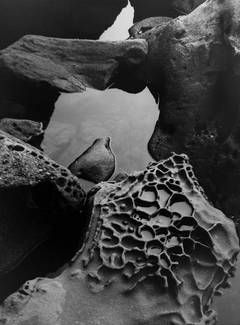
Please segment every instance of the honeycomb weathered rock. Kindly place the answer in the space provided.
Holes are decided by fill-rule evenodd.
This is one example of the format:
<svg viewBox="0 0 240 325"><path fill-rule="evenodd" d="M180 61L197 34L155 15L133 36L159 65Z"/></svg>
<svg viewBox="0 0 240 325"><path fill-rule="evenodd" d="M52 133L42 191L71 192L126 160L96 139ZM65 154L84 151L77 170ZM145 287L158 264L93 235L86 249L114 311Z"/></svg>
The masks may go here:
<svg viewBox="0 0 240 325"><path fill-rule="evenodd" d="M64 270L62 274L54 279L39 279L29 282L17 293L8 298L1 309L0 318L8 325L29 324L33 325L78 324L83 323L87 325L154 325L161 324L184 325L197 325L216 324L216 313L210 309L213 296L220 294L220 289L228 286L228 279L233 275L237 255L239 251L239 243L234 224L220 211L211 206L198 183L186 156L173 154L169 159L156 163L151 163L145 171L135 173L118 182L109 182L101 183L89 193L89 205L91 218L85 243L69 267Z"/></svg>
<svg viewBox="0 0 240 325"><path fill-rule="evenodd" d="M155 290L160 296L167 295L171 298L161 311L159 307L159 319L171 319L174 324L205 324L204 319L210 319L212 315L208 309L212 301L213 294L218 295L220 288L225 286L228 279L232 272L238 250L238 241L233 224L220 211L213 208L208 202L196 179L186 156L174 154L171 158L159 163L151 163L144 172L136 173L120 183L107 186L104 184L102 190L96 194L93 216L93 220L98 219L98 227L93 237L87 245L84 264L88 271L90 287L94 290L98 290L116 281L121 284L121 292L128 292L132 290L149 277L159 278Z"/></svg>
<svg viewBox="0 0 240 325"><path fill-rule="evenodd" d="M33 186L45 182L51 182L68 202L70 204L78 207L83 206L85 199L85 193L80 184L79 179L70 172L66 167L62 166L49 158L41 151L27 143L26 143L4 131L0 130L0 178L0 189L15 188L22 186Z"/></svg>

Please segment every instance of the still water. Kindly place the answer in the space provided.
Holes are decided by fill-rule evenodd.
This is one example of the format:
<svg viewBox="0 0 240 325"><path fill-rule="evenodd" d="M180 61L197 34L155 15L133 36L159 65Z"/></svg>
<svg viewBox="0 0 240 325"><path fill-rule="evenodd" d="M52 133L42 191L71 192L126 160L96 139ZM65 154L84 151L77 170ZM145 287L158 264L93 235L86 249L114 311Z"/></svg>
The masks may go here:
<svg viewBox="0 0 240 325"><path fill-rule="evenodd" d="M155 123L158 117L158 109L150 93L146 90L139 94L134 95L123 92L119 90L109 90L102 92L94 90L89 90L83 94L66 95L62 95L57 103L56 108L46 133L43 145L44 149L52 158L66 166L69 164L98 137L110 136L112 140L112 148L116 156L117 164L117 171L125 171L129 172L143 169L151 159L147 151L147 143L153 131ZM240 325L240 313L239 309L240 301L240 261L239 267L235 277L231 282L233 286L229 289L225 289L222 297L215 297L214 309L218 311L218 325ZM91 184L86 182L84 184L86 189L90 189Z"/></svg>
<svg viewBox="0 0 240 325"><path fill-rule="evenodd" d="M153 98L147 89L138 94L130 94L117 90L108 90L103 92L89 89L86 93L70 95L62 95L57 103L56 108L46 132L43 147L46 152L55 160L67 166L98 137L110 136L112 149L116 156L117 167L115 172L122 171L130 171L143 169L151 159L147 150L147 143L151 135L158 116L158 109Z"/></svg>

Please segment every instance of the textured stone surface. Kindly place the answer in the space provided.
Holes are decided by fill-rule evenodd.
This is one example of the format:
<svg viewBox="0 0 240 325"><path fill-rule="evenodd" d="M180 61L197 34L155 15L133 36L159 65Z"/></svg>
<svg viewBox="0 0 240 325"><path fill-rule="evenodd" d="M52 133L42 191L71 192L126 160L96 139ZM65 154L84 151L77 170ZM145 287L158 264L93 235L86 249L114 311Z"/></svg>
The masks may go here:
<svg viewBox="0 0 240 325"><path fill-rule="evenodd" d="M149 143L149 151L156 160L167 157L172 151L180 153L184 152L188 154L198 177L207 194L214 203L228 214L238 216L240 211L239 200L240 186L239 172L240 154L239 141L240 137L239 128L239 57L239 1L207 1L188 15L179 17L166 24L162 24L137 36L148 40L149 52L146 70L147 70L149 87L155 98L159 103L160 115Z"/></svg>
<svg viewBox="0 0 240 325"><path fill-rule="evenodd" d="M79 241L79 231L83 231L85 222L80 214L85 201L85 193L81 187L78 178L71 174L69 170L53 161L41 151L3 131L4 126L7 130L13 121L5 120L0 126L0 222L1 226L0 237L0 249L1 253L0 262L0 301L18 288L20 284L36 275L42 275L59 267L69 259L78 247ZM26 127L33 126L33 122L20 120L20 125L26 132ZM60 247L62 247L62 253L58 256L53 256ZM39 131L40 124L35 122L34 127ZM64 236L66 242L63 247L62 236ZM75 229L79 230L76 236ZM20 132L21 138L24 133ZM69 222L66 225L66 218Z"/></svg>
<svg viewBox="0 0 240 325"><path fill-rule="evenodd" d="M216 314L210 309L213 296L219 294L220 290L228 285L228 279L232 276L239 248L239 242L233 222L220 211L211 206L196 179L186 156L176 154L162 162L150 164L145 171L135 173L118 182L102 183L94 189L89 197L90 224L84 245L71 264L61 275L53 279L37 279L26 283L19 291L8 298L1 307L1 320L4 324L13 325L27 324L36 325L64 325L84 322L87 325L110 325L150 324L169 323L181 325L192 324L197 325L216 324Z"/></svg>
<svg viewBox="0 0 240 325"><path fill-rule="evenodd" d="M127 5L127 0L84 0L80 2L72 0L66 2L66 0L54 1L41 0L41 2L36 0L30 1L26 0L16 3L12 0L2 0L0 4L0 49L3 49L27 34L33 34L51 37L68 38L97 39L113 22L123 7ZM0 83L0 116L5 117L28 119L43 121L46 127L50 117L54 108L54 104L59 94L55 90L51 89L51 91L43 85L35 86L26 82L21 81L15 80L8 80L8 85L4 85ZM161 1L149 0L147 7L144 0L136 1L132 0L131 3L135 9L135 21L152 16L162 16L166 15L174 17L193 9L199 1L182 0L178 1L161 0ZM135 79L129 81L128 88L131 88ZM6 102L11 103L10 110L6 108ZM8 78L4 76L4 84ZM121 86L126 85L126 79ZM132 73L128 73L128 77L132 76ZM35 98L38 98L37 103Z"/></svg>
<svg viewBox="0 0 240 325"><path fill-rule="evenodd" d="M119 73L119 68L133 70L145 61L147 52L147 43L143 40L136 40L117 42L111 42L84 40L68 40L49 38L38 36L25 36L17 42L1 52L0 61L0 68L5 72L6 69L9 74L14 74L15 78L19 77L34 83L45 82L61 91L70 92L81 92L85 90L86 86L102 90L110 86L114 75L116 80Z"/></svg>
<svg viewBox="0 0 240 325"><path fill-rule="evenodd" d="M173 18L166 17L160 16L162 17L153 17L147 18L136 23L132 26L129 29L129 34L130 38L136 38L141 37L142 34L144 34L144 37L147 41L148 34L148 32L150 37L153 31L152 30L152 29L160 25L162 26L168 23Z"/></svg>
<svg viewBox="0 0 240 325"><path fill-rule="evenodd" d="M14 119L8 118L4 118L0 120L0 129L5 132L9 133L11 135L16 137L25 142L29 142L32 138L40 135L43 134L43 125L41 122L37 122L29 120Z"/></svg>
<svg viewBox="0 0 240 325"><path fill-rule="evenodd" d="M25 111L25 118L43 122L46 127L54 108L54 104L61 92L80 92L84 91L86 87L96 88L102 90L113 85L118 88L122 88L130 92L137 92L143 89L146 85L145 76L141 71L141 67L146 58L147 50L147 42L143 40L136 40L117 42L106 42L86 40L69 40L49 38L37 36L25 36L17 42L5 49L0 54L0 111L2 106L4 111L6 104L13 108L17 105L22 107Z"/></svg>
<svg viewBox="0 0 240 325"><path fill-rule="evenodd" d="M43 152L0 130L0 162L1 160L0 169L0 189L15 188L19 186L33 186L44 182L48 182L52 183L69 203L81 207L85 199L85 194L81 186L77 177L71 174L71 172L66 168L53 161L42 153Z"/></svg>

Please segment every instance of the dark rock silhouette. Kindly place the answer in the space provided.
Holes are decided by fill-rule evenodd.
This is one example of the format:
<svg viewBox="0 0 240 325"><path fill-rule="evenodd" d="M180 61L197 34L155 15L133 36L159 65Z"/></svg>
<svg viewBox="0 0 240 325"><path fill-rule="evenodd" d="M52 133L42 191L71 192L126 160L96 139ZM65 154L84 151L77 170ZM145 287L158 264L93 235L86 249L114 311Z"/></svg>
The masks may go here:
<svg viewBox="0 0 240 325"><path fill-rule="evenodd" d="M41 0L41 2L35 0L31 1L25 0L18 2L11 0L2 0L0 4L0 49L3 49L27 34L33 34L51 37L68 38L97 39L108 27L112 25L115 19L123 7L127 6L127 0L83 0L79 1L71 0L68 1L64 0L54 1ZM175 17L183 13L188 13L194 9L197 5L203 2L203 0L163 0L159 1L153 0L149 0L147 5L145 0L130 0L135 9L135 22L148 17L157 16L164 16Z"/></svg>
<svg viewBox="0 0 240 325"><path fill-rule="evenodd" d="M79 1L71 0L55 0L51 1L43 0L40 1L36 0L31 1L23 0L21 2L12 0L2 0L0 4L0 49L5 48L26 34L34 34L52 37L69 38L80 38L97 39L113 22L123 7L127 5L127 0L104 0L100 1L92 0L83 0Z"/></svg>
<svg viewBox="0 0 240 325"><path fill-rule="evenodd" d="M86 221L81 212L85 207L86 196L77 177L72 174L68 169L51 160L41 151L5 132L1 128L0 133L0 198L1 206L0 221L1 225L0 244L1 255L0 262L0 301L13 291L17 289L24 281L37 275L41 276L49 272L55 271L72 258L79 246L83 237L79 236L79 231L84 234ZM114 156L112 156L111 165L98 158L98 174L95 170L94 179L107 179L114 169ZM89 172L89 167L96 163L96 155L90 155L87 166L81 165L82 174ZM57 253L62 246L63 255ZM63 245L63 235L68 241ZM60 256L53 258L53 253ZM27 121L32 125L33 121ZM100 143L106 143L100 139ZM108 150L108 139L106 145ZM78 229L77 234L74 229Z"/></svg>
<svg viewBox="0 0 240 325"><path fill-rule="evenodd" d="M148 3L144 0L129 0L133 6L135 10L134 21L137 22L144 19L149 17L164 16L175 18L178 16L190 13L192 11L199 5L205 1L203 0L192 0L194 1L188 0L163 0L159 1L153 0L148 0Z"/></svg>
<svg viewBox="0 0 240 325"><path fill-rule="evenodd" d="M4 299L24 281L37 275L42 276L49 272L53 272L69 260L78 248L81 238L76 237L75 228L80 229L83 233L85 221L79 216L86 196L77 178L70 173L68 169L58 164L47 157L41 151L5 132L0 129L0 175L0 201L1 205L0 222L1 226L0 243L1 256L0 261L0 300ZM61 246L63 250L63 255L56 254ZM62 241L63 235L68 243L63 246ZM66 217L70 223L65 224Z"/></svg>

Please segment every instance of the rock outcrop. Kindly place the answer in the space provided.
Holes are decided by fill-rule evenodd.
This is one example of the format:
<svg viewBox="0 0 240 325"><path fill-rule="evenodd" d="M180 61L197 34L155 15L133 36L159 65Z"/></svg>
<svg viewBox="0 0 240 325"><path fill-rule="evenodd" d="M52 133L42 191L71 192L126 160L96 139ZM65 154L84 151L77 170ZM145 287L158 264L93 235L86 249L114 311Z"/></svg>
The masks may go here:
<svg viewBox="0 0 240 325"><path fill-rule="evenodd" d="M18 288L20 284L38 274L40 276L53 271L69 260L74 252L78 247L80 238L76 236L74 229L78 229L77 233L79 237L79 231L83 231L85 222L80 215L81 210L85 201L85 193L81 187L78 178L71 174L69 170L53 161L41 151L5 132L0 129L0 203L1 207L0 220L1 227L0 240L0 249L1 253L0 264L0 301ZM33 125L33 121L20 121L26 126ZM62 255L53 257L62 248ZM67 243L63 243L63 235ZM5 128L9 127L9 123L6 123ZM36 127L40 126L37 122Z"/></svg>
<svg viewBox="0 0 240 325"><path fill-rule="evenodd" d="M5 104L20 105L28 112L32 112L34 106L34 115L39 114L39 121L44 116L46 125L60 91L72 92L84 90L86 86L101 89L115 87L131 92L137 92L148 86L156 100L160 102L161 117L157 123L149 144L149 151L156 160L167 157L171 152L186 152L190 157L200 181L211 200L228 214L239 215L240 190L239 167L240 152L239 143L238 107L240 99L238 90L239 76L238 62L239 16L238 1L221 1L209 0L187 15L170 20L163 18L148 19L138 23L130 29L131 39L123 42L104 42L84 40L68 40L31 36L26 36L0 53L0 96ZM33 119L30 113L28 118Z"/></svg>
<svg viewBox="0 0 240 325"><path fill-rule="evenodd" d="M131 92L137 92L143 89L146 85L145 76L139 68L146 59L147 51L147 42L143 40L135 40L119 42L106 42L86 40L69 40L49 38L38 36L25 36L17 42L4 50L0 54L0 108L8 103L13 106L17 104L25 108L27 115L25 118L40 121L46 126L50 118L54 108L54 104L61 92L80 92L84 91L86 87L96 88L102 90L113 85Z"/></svg>
<svg viewBox="0 0 240 325"><path fill-rule="evenodd" d="M137 35L136 37L148 40L149 51L146 69L149 88L154 96L159 103L160 115L149 143L149 151L156 160L167 157L172 151L187 153L190 158L201 183L211 200L228 214L239 216L240 209L239 202L240 185L239 173L240 154L239 137L239 106L240 100L238 86L240 81L239 72L239 1L214 1L207 1L189 14L163 23L151 21L153 28ZM141 21L136 27L141 26ZM148 23L143 21L143 25ZM131 30L134 31L134 25Z"/></svg>
<svg viewBox="0 0 240 325"><path fill-rule="evenodd" d="M80 210L85 200L85 193L81 186L77 177L75 176L66 168L53 161L42 153L41 151L0 130L0 158L1 162L0 167L0 189L9 188L15 188L19 186L33 186L45 182L51 182L68 202L70 204L74 206L78 206Z"/></svg>
<svg viewBox="0 0 240 325"><path fill-rule="evenodd" d="M109 136L104 138L99 138L94 141L90 147L86 150L75 160L68 167L72 174L75 175L79 178L87 180L92 182L96 184L105 181L109 180L113 174L115 170L115 156L111 148L110 142L111 140Z"/></svg>
<svg viewBox="0 0 240 325"><path fill-rule="evenodd" d="M29 120L14 119L8 118L2 118L4 119L0 119L0 130L1 130L8 133L13 136L25 142L29 142L35 137L42 135L44 132L43 128L43 124L41 122L37 122Z"/></svg>
<svg viewBox="0 0 240 325"><path fill-rule="evenodd" d="M172 323L181 325L192 324L216 324L216 315L211 309L213 296L219 294L220 290L228 285L228 279L233 275L236 259L239 249L239 242L233 222L221 212L210 205L202 189L199 185L186 156L173 154L169 159L149 165L146 170L130 175L119 182L100 183L89 195L88 210L91 217L85 243L70 265L58 277L51 279L37 279L26 283L19 291L8 298L1 307L0 320L7 325L30 323L34 325L48 325L76 323L111 325L146 324Z"/></svg>
<svg viewBox="0 0 240 325"><path fill-rule="evenodd" d="M68 0L50 1L44 0L39 1L35 0L31 1L25 0L15 3L14 1L2 0L0 4L0 50L5 48L18 40L25 35L31 34L70 39L97 39L106 29L112 25L115 19L120 12L127 4L127 0L82 0L82 1ZM21 88L22 84L16 81L12 83L12 87L19 88L19 93L14 95L11 91L7 97L8 90L5 87L4 94L0 92L0 117L6 117L37 120L44 122L44 126L46 127L52 112L57 96L56 92L50 91L42 85L37 89L32 85L25 85L24 89L29 88L26 92ZM149 1L147 7L144 1L136 1L132 0L131 3L135 9L135 21L152 16L162 16L167 15L174 17L187 11L193 9L193 4L189 0L171 1L167 0L155 1ZM38 97L38 101L36 104L34 98ZM180 10L176 10L179 6Z"/></svg>
<svg viewBox="0 0 240 325"><path fill-rule="evenodd" d="M239 245L234 223L209 203L208 199L227 213L240 216L240 173L239 80L239 17L240 13L238 0L209 0L193 11L202 1L178 1L162 2L159 14L174 17L180 14L190 14L174 18L158 17L146 19L130 28L130 39L122 42L106 42L63 38L73 34L76 29L66 28L66 34L53 29L54 36L64 37L60 39L41 36L26 36L0 52L0 118L10 108L10 115L25 113L25 118L41 121L46 127L60 92L82 92L87 87L103 90L111 86L134 93L148 86L159 105L161 114L149 143L149 151L156 160L167 159L149 165L145 171L128 175L120 175L111 182L98 184L86 197L77 177L35 148L14 137L27 141L32 134L42 134L42 123L32 124L23 123L24 131L10 119L0 119L0 200L3 206L0 221L3 232L0 243L0 287L4 282L4 275L13 269L55 232L58 226L58 243L64 251L62 236L67 241L64 232L81 232L86 221L91 219L84 244L70 265L56 278L31 280L5 301L0 310L0 322L9 325L52 325L84 322L88 325L116 325L172 323L180 325L214 325L217 317L211 307L214 295L220 294L220 290L228 286L228 281L234 272ZM199 185L186 156L180 152L186 152L190 157L207 196ZM77 176L82 166L77 159L71 167ZM70 4L64 16L58 16L58 23L74 9ZM0 5L0 15L10 5L4 1ZM115 168L111 165L106 177L97 180L107 179ZM79 18L77 10L75 16L71 16L71 25ZM84 207L84 219L81 225L78 221L83 216L80 212ZM46 31L51 28L46 16ZM47 4L42 3L39 17ZM141 16L141 10L135 12L135 18ZM43 30L33 29L37 35ZM24 219L16 221L19 214ZM120 8L125 1L118 1ZM20 9L26 9L23 1ZM173 151L178 153L168 158ZM116 162L111 154L111 163ZM11 206L10 198L16 203ZM9 40L1 39L2 44ZM9 33L10 38L17 35ZM86 168L91 164L84 162Z"/></svg>

